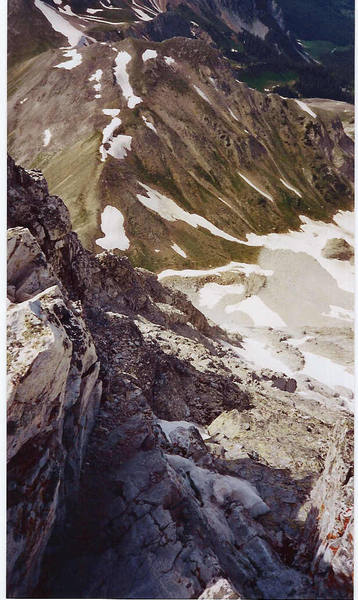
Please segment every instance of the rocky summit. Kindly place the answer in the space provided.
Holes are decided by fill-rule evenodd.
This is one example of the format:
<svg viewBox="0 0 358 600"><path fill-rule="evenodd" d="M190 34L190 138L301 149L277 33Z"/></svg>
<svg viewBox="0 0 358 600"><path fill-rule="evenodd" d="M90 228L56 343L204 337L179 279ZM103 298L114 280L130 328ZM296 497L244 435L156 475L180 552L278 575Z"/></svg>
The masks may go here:
<svg viewBox="0 0 358 600"><path fill-rule="evenodd" d="M7 373L8 377L7 470L7 598L62 598L296 600L350 600L353 596L353 308L354 304L353 111L343 73L348 50L326 44L341 37L330 29L332 13L349 22L350 2L333 2L322 22L322 38L313 39L314 33L284 0L13 0L9 1L8 138ZM321 81L332 76L340 94L320 97ZM332 57L315 58L319 42ZM342 78L333 69L340 59ZM311 99L301 89L313 89ZM287 83L287 94L277 87Z"/></svg>

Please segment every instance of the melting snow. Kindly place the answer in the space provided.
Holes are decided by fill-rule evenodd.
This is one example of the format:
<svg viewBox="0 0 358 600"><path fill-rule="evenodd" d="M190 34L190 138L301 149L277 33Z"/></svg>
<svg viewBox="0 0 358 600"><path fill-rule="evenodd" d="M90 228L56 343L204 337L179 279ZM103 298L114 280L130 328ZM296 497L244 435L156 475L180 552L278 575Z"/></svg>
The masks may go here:
<svg viewBox="0 0 358 600"><path fill-rule="evenodd" d="M280 179L280 180L285 187L290 190L294 192L298 197L302 198L302 194L295 188L291 185L286 182L281 178Z"/></svg>
<svg viewBox="0 0 358 600"><path fill-rule="evenodd" d="M152 210L158 214L159 216L168 221L183 221L195 228L199 226L210 231L214 235L231 241L240 243L240 240L226 233L218 228L203 217L199 215L189 213L181 208L172 200L168 198L159 192L152 189L148 186L140 182L137 182L147 191L147 197L137 193L138 200L147 208Z"/></svg>
<svg viewBox="0 0 358 600"><path fill-rule="evenodd" d="M47 4L41 0L34 0L35 5L44 15L50 23L53 29L58 32L67 37L70 46L72 47L78 45L83 36L82 32L74 27L55 10Z"/></svg>
<svg viewBox="0 0 358 600"><path fill-rule="evenodd" d="M148 49L142 54L142 58L143 62L145 62L151 59L153 59L157 57L158 56L157 51L149 49Z"/></svg>
<svg viewBox="0 0 358 600"><path fill-rule="evenodd" d="M46 147L49 143L51 139L52 135L50 131L50 129L46 129L43 133L43 146Z"/></svg>
<svg viewBox="0 0 358 600"><path fill-rule="evenodd" d="M114 73L118 84L121 88L123 94L127 101L128 105L130 109L134 108L137 104L142 102L141 98L135 95L129 81L129 77L126 68L127 64L131 61L132 57L129 53L125 51L120 51L115 60L116 67L114 67Z"/></svg>
<svg viewBox="0 0 358 600"><path fill-rule="evenodd" d="M154 125L143 115L142 114L142 118L147 127L152 130L157 134L157 131Z"/></svg>
<svg viewBox="0 0 358 600"><path fill-rule="evenodd" d="M164 60L166 63L166 64L170 66L170 65L175 64L175 60L173 58L168 56L164 56Z"/></svg>
<svg viewBox="0 0 358 600"><path fill-rule="evenodd" d="M297 99L295 99L295 102L299 105L302 110L306 112L315 119L317 116L309 107L306 103Z"/></svg>
<svg viewBox="0 0 358 600"><path fill-rule="evenodd" d="M106 250L111 250L115 249L126 250L129 248L130 242L125 232L124 225L124 218L121 212L116 208L111 206L107 206L102 213L101 222L101 229L105 236L104 238L100 238L96 240L97 245L98 245Z"/></svg>
<svg viewBox="0 0 358 600"><path fill-rule="evenodd" d="M244 179L245 182L253 188L259 193L271 201L273 201L273 200L272 196L265 192L260 189L247 178L242 173L238 172L241 178Z"/></svg>
<svg viewBox="0 0 358 600"><path fill-rule="evenodd" d="M187 256L184 250L183 250L175 243L174 242L171 246L172 249L178 254L185 258L187 258Z"/></svg>
<svg viewBox="0 0 358 600"><path fill-rule="evenodd" d="M206 95L198 86L194 85L193 86L198 94L207 102L210 104L212 104L208 97Z"/></svg>
<svg viewBox="0 0 358 600"><path fill-rule="evenodd" d="M54 66L54 68L62 68L67 70L71 70L76 67L80 65L82 61L82 55L75 49L71 50L68 50L63 53L64 57L67 57L71 59L71 60L64 62Z"/></svg>

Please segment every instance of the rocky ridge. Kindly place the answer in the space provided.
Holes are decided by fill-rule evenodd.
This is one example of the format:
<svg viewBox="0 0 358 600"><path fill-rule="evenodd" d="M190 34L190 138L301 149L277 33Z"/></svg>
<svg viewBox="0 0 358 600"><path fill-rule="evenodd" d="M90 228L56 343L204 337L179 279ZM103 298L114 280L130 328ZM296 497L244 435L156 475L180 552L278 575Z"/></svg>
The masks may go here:
<svg viewBox="0 0 358 600"><path fill-rule="evenodd" d="M108 252L95 256L83 248L71 226L68 211L59 198L48 194L47 184L39 172L26 172L9 159L8 175L9 265L8 311L9 369L8 430L9 514L8 593L10 597L68 597L185 598L208 597L293 598L349 598L351 591L352 418L349 413L327 406L323 412L314 400L296 393L294 383L273 372L258 373L228 347L240 346L240 335L229 335L208 322L183 294L160 284L154 275L143 269L133 269L128 259Z"/></svg>

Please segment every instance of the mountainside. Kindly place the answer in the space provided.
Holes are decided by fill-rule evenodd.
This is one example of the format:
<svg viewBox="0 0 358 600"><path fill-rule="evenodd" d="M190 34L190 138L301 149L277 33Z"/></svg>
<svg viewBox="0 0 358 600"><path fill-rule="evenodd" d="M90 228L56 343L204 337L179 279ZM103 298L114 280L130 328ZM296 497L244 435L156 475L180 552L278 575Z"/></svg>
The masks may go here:
<svg viewBox="0 0 358 600"><path fill-rule="evenodd" d="M209 598L214 597L249 598L350 598L352 563L352 416L337 403L323 406L325 392L311 385L311 395L302 394L300 383L267 369L255 369L228 347L240 347L239 338L210 325L182 294L160 284L154 275L142 269L133 269L128 260L106 252L96 256L85 250L70 228L69 213L59 198L48 194L46 182L38 172L26 172L9 160L8 176L9 218L8 293L9 388L8 539L8 596L17 597Z"/></svg>
<svg viewBox="0 0 358 600"><path fill-rule="evenodd" d="M122 41L97 41L85 38L87 45L71 50L47 50L9 71L9 150L22 164L42 169L53 192L61 195L69 208L74 226L86 248L124 250L135 264L159 271L164 267L220 265L231 260L248 261L255 255L255 250L242 244L248 232L265 233L300 227L299 214L327 220L339 208L352 208L353 144L345 134L339 119L316 113L303 103L273 94L263 95L236 81L229 63L204 41L176 38L159 43L130 38ZM65 18L37 0L37 5L46 14L44 26L52 27L47 19ZM69 32L68 46L72 43L71 34L81 43L84 28ZM111 224L115 220L122 233L117 238L111 234ZM69 20L61 22L61 27L69 27Z"/></svg>

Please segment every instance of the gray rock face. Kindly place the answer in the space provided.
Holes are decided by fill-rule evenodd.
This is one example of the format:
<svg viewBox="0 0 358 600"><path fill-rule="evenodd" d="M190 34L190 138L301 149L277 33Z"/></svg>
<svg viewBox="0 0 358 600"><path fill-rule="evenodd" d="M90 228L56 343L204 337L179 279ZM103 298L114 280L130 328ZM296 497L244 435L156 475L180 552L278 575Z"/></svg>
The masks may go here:
<svg viewBox="0 0 358 600"><path fill-rule="evenodd" d="M349 415L321 409L297 394L289 379L273 388L273 379L260 377L222 343L225 333L211 326L183 295L160 284L152 273L132 267L128 260L106 253L95 256L84 249L69 228L67 212L58 199L50 196L39 173L34 177L9 161L9 325L8 476L8 596L13 597L173 598L229 598L298 599L350 597L350 538L345 519L351 514L350 474L351 446L343 446L352 425ZM316 511L325 496L326 516L317 526ZM338 422L335 432L339 453L329 446L333 422ZM315 534L313 584L308 554ZM330 535L339 535L339 548L333 552ZM331 591L332 580L343 596Z"/></svg>
<svg viewBox="0 0 358 600"><path fill-rule="evenodd" d="M354 255L354 249L346 240L337 238L333 238L328 240L325 246L322 250L321 253L324 258L331 259L335 259L343 261L348 261L352 259Z"/></svg>

